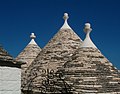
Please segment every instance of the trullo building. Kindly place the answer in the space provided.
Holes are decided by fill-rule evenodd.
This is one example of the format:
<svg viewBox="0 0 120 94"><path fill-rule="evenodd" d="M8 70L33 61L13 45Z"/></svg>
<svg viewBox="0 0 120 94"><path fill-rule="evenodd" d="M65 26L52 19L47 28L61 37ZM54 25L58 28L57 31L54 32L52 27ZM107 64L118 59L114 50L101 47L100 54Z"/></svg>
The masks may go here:
<svg viewBox="0 0 120 94"><path fill-rule="evenodd" d="M34 60L40 52L41 50L41 49L37 44L34 39L37 37L33 34L35 33L31 33L30 37L31 39L31 40L28 44L23 50L16 58L16 60L19 60L24 62L27 64L22 65L22 69L23 67L26 71L26 68L28 68L32 62L33 60L34 62Z"/></svg>
<svg viewBox="0 0 120 94"><path fill-rule="evenodd" d="M21 94L21 66L20 62L18 62L14 59L13 58L13 57L8 54L1 46L0 49L0 94Z"/></svg>
<svg viewBox="0 0 120 94"><path fill-rule="evenodd" d="M64 21L64 24L63 25L55 35L42 50L37 57L32 63L29 68L28 67L27 73L29 73L28 77L26 78L28 81L29 82L24 82L23 86L22 88L26 90L28 88L29 88L31 84L34 89L34 91L40 92L40 88L36 88L41 84L42 84L42 82L41 71L40 73L41 69L43 73L43 70L52 70L56 71L64 65L64 62L73 54L76 49L78 49L82 42L81 38L76 34L68 24L67 19L68 21L68 17L69 18L67 13L65 13L63 17ZM34 77L35 77L37 78L35 80ZM31 80L32 78L32 82L30 82ZM39 76L37 77L35 76Z"/></svg>
<svg viewBox="0 0 120 94"><path fill-rule="evenodd" d="M92 29L91 28L89 23L87 23L85 24L85 28L84 30L86 34L86 37L79 49L78 48L75 52L67 62L66 62L61 70L64 75L63 75L65 79L64 80L72 87L73 93L74 94L120 94L120 79L118 71L112 64L100 51L91 40L90 37L90 33Z"/></svg>
<svg viewBox="0 0 120 94"><path fill-rule="evenodd" d="M24 80L25 81L27 80L25 79L27 74L26 73L27 68L29 67L32 62L33 60L34 62L34 60L40 52L41 50L41 49L35 41L34 39L37 37L33 34L35 33L31 33L30 37L31 39L31 40L28 44L23 50L16 58L16 60L22 61L25 62L21 67L22 71L21 69L22 73L21 74L22 79L21 81L22 85Z"/></svg>

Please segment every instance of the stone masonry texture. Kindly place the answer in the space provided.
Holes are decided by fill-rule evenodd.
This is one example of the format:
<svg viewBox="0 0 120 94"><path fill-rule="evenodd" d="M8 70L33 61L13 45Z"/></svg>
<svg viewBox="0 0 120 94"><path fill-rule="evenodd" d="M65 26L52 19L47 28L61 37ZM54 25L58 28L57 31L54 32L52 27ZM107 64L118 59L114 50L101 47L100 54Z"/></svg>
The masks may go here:
<svg viewBox="0 0 120 94"><path fill-rule="evenodd" d="M78 35L72 30L70 29L60 29L58 32L48 43L42 50L37 57L32 63L28 69L26 75L27 75L26 80L27 78L27 82L25 82L25 79L23 83L24 83L22 87L25 88L29 87L28 86L29 80L34 77L34 74L39 75L41 75L40 69L44 69L47 70L47 69L56 71L61 68L64 64L64 63L68 58L69 57L73 54L75 50L79 48L82 42L82 41ZM42 77L40 76L33 80L33 85L37 86L42 80L41 81Z"/></svg>

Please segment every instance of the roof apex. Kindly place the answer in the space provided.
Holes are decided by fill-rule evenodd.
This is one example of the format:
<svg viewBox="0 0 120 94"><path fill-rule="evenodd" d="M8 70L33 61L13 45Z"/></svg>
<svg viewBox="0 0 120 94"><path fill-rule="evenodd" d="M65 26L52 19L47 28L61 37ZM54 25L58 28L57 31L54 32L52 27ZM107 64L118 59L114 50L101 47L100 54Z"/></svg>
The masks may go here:
<svg viewBox="0 0 120 94"><path fill-rule="evenodd" d="M69 17L68 14L69 13L64 13L63 20L64 18L64 23L62 27L59 29L71 29L71 27L69 26L67 21Z"/></svg>
<svg viewBox="0 0 120 94"><path fill-rule="evenodd" d="M37 37L33 34L35 33L31 33L30 38L31 38L31 42L30 40L29 44L36 44L37 46L37 44L34 39Z"/></svg>
<svg viewBox="0 0 120 94"><path fill-rule="evenodd" d="M82 47L88 47L97 48L93 42L92 41L90 37L90 32L92 31L90 23L86 23L85 26L84 31L86 34L86 36L81 46Z"/></svg>

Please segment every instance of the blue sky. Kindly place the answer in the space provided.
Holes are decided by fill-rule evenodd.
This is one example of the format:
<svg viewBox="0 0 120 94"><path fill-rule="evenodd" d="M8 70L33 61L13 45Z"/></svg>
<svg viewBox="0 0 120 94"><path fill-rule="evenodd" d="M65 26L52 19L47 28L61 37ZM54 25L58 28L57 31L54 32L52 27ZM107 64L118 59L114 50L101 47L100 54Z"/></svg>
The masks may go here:
<svg viewBox="0 0 120 94"><path fill-rule="evenodd" d="M92 26L93 31L91 33L91 37L93 41L96 45L107 58L112 62L114 66L120 69L119 56L120 58L120 29L119 31L120 25L120 0L0 0L0 43L12 56L16 57L30 41L29 34L33 32L37 35L36 41L41 48L43 48L47 43L59 29L62 25L64 21L62 18L65 11L69 14L69 21L68 19L69 24L73 29L81 38L82 39L84 39L85 35L83 31L84 25L86 22L90 22Z"/></svg>

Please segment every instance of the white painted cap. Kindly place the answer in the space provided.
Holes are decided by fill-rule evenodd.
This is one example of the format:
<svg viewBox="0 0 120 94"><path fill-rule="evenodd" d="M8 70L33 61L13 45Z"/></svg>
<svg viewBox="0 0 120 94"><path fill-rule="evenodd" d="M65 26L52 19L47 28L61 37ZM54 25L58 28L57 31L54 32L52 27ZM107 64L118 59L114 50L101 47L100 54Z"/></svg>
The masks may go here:
<svg viewBox="0 0 120 94"><path fill-rule="evenodd" d="M90 23L85 23L85 28L90 28L91 27Z"/></svg>
<svg viewBox="0 0 120 94"><path fill-rule="evenodd" d="M97 48L93 42L92 41L90 37L90 32L92 31L90 23L86 23L85 26L84 31L86 34L86 36L81 46L82 47L88 47Z"/></svg>
<svg viewBox="0 0 120 94"><path fill-rule="evenodd" d="M31 39L35 39L37 37L33 34L35 33L31 33L30 37Z"/></svg>
<svg viewBox="0 0 120 94"><path fill-rule="evenodd" d="M60 28L63 29L71 29L71 27L69 26L67 21L69 17L68 14L69 13L64 13L63 20L64 18L64 23L62 27Z"/></svg>
<svg viewBox="0 0 120 94"><path fill-rule="evenodd" d="M85 33L90 32L92 31L90 23L85 23L84 31Z"/></svg>
<svg viewBox="0 0 120 94"><path fill-rule="evenodd" d="M36 44L35 40L33 40L37 37L33 34L35 33L31 33L30 37L31 39L30 43L28 44Z"/></svg>

